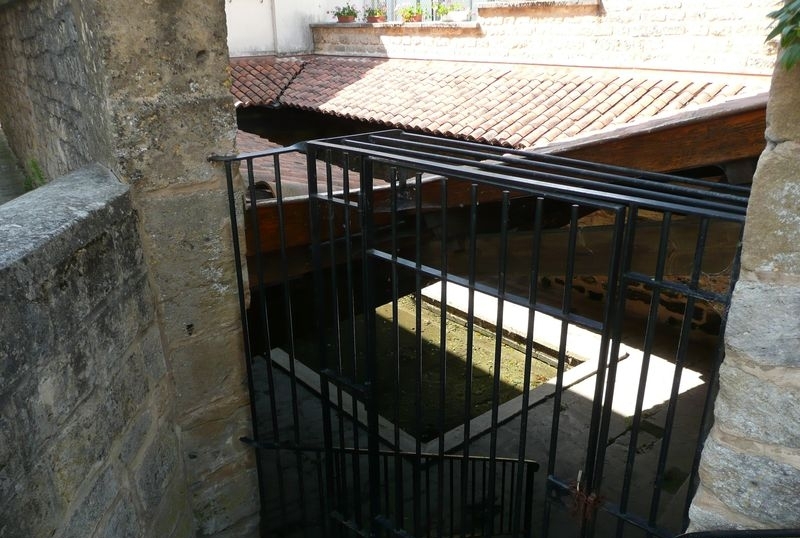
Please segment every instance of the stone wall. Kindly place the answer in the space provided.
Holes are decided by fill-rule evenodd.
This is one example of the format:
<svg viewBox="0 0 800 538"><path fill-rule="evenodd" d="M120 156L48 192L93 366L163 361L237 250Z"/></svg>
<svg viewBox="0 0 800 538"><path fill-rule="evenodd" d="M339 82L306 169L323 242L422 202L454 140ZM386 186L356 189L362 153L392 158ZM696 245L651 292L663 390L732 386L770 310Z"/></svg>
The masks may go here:
<svg viewBox="0 0 800 538"><path fill-rule="evenodd" d="M233 153L237 126L229 86L224 5L222 0L152 3L105 0L96 13L104 39L100 54L105 62L112 140L120 175L131 183L136 208L140 215L144 251L152 280L168 364L175 381L177 419L181 431L191 498L200 535L246 536L255 534L259 507L254 452L237 439L251 433L249 403L224 169L207 161L208 155Z"/></svg>
<svg viewBox="0 0 800 538"><path fill-rule="evenodd" d="M13 150L26 162L35 158L50 176L98 161L130 186L149 285L155 300L155 317L175 405L174 412L188 492L198 536L251 536L258 526L258 490L253 451L237 440L251 432L247 387L224 171L206 160L209 155L233 152L236 128L233 100L229 92L224 0L201 0L190 2L129 2L121 0L19 0L0 7L0 119Z"/></svg>
<svg viewBox="0 0 800 538"><path fill-rule="evenodd" d="M733 5L727 1L691 2L672 0L605 0L595 2L592 11L587 13L587 2L490 2L478 4L477 18L467 23L428 23L405 25L397 23L352 25L312 24L315 53L322 54L525 63L760 74L769 74L774 61L774 43L763 43L769 21L765 15L776 8L774 0L759 0Z"/></svg>
<svg viewBox="0 0 800 538"><path fill-rule="evenodd" d="M193 524L175 424L171 385L161 347L159 330L128 189L104 168L96 165L57 179L46 186L0 206L0 292L3 308L0 318L0 484L0 537L42 536L69 537L120 536L192 537Z"/></svg>
<svg viewBox="0 0 800 538"><path fill-rule="evenodd" d="M112 152L108 142L108 126L105 110L106 101L90 24L83 10L86 3L52 0L20 2L0 9L0 70L3 74L0 89L0 121L12 147L29 172L31 161L37 162L47 177L54 178L94 160L112 163Z"/></svg>
<svg viewBox="0 0 800 538"><path fill-rule="evenodd" d="M699 530L722 528L800 528L800 409L797 404L800 397L800 232L800 67L788 72L778 66L775 71L767 111L767 146L760 158L753 183L743 241L742 272L733 296L726 336L726 356L720 372L720 388L715 407L715 423L704 449L700 471L701 484L691 510L692 528Z"/></svg>

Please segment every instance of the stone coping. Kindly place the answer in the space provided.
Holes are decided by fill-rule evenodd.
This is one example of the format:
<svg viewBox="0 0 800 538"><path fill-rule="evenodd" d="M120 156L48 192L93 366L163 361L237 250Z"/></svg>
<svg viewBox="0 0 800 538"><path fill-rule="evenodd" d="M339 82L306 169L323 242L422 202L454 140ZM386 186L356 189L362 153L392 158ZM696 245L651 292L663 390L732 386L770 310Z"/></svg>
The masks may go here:
<svg viewBox="0 0 800 538"><path fill-rule="evenodd" d="M347 23L316 23L308 25L313 29L316 28L349 30L360 28L374 30L408 30L423 31L426 33L435 33L438 31L446 31L455 29L468 30L476 30L480 29L480 25L478 21L453 22L445 21L431 21L415 22L387 21L388 22L374 23L359 22Z"/></svg>
<svg viewBox="0 0 800 538"><path fill-rule="evenodd" d="M587 6L598 6L601 0L517 0L499 0L497 1L486 1L477 3L477 9L504 8L545 8L564 7Z"/></svg>
<svg viewBox="0 0 800 538"><path fill-rule="evenodd" d="M23 260L28 271L39 271L52 266L68 256L96 234L91 222L101 222L90 218L99 213L119 210L117 202L128 194L129 186L121 183L111 171L98 164L94 164L63 176L0 206L0 272Z"/></svg>
<svg viewBox="0 0 800 538"><path fill-rule="evenodd" d="M530 0L501 0L488 2L479 2L476 7L477 12L484 17L513 16L556 17L569 17L573 16L598 15L602 14L602 7L599 0L568 0L552 1Z"/></svg>

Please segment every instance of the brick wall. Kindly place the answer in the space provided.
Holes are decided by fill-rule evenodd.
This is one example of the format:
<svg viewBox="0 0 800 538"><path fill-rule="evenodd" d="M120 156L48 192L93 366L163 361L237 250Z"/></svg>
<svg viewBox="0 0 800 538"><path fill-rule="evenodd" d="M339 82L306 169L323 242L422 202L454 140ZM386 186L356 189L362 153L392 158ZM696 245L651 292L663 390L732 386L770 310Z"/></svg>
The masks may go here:
<svg viewBox="0 0 800 538"><path fill-rule="evenodd" d="M357 25L316 24L312 28L315 53L392 57L454 59L473 61L508 62L669 70L769 74L774 61L774 44L763 43L769 21L766 14L775 8L774 0L759 0L733 5L729 2L682 2L675 0L602 0L588 15L585 2L553 7L551 2L498 3L494 8L488 3L479 4L476 17L470 23L445 23Z"/></svg>

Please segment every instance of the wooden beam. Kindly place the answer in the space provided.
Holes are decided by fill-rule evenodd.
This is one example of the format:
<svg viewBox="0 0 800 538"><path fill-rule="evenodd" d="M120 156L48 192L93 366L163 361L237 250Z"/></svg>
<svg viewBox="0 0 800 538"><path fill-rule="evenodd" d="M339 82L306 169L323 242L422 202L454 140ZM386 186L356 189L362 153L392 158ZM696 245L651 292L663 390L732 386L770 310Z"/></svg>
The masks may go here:
<svg viewBox="0 0 800 538"><path fill-rule="evenodd" d="M310 206L308 198L294 198L283 202L284 227L282 231L279 225L278 206L275 200L259 201L257 205L258 234L262 252L278 252L281 247L281 232L285 237L285 245L287 249L311 244L310 215ZM340 203L333 206L332 215L327 204L323 202L320 214L321 231L321 240L326 241L330 238L331 220L332 216L334 237L342 237L344 233L345 209ZM386 225L390 223L391 191L389 184L376 187L373 192L374 222L378 225ZM437 178L427 178L422 181L421 191L423 212L438 211L441 206L441 184ZM451 208L467 206L470 202L470 181L452 179L447 181L447 206ZM478 199L482 204L502 199L502 191L494 187L483 185L478 185ZM252 255L256 250L256 238L252 225L252 214L248 213L246 217L247 237L247 254ZM352 234L360 231L358 212L355 208L350 212L350 228ZM408 181L408 189L412 194L415 188L413 179ZM401 212L413 211L414 206L400 208ZM357 193L352 193L349 198L353 201L357 200ZM335 196L344 200L344 195L340 194ZM404 199L398 203L409 203Z"/></svg>
<svg viewBox="0 0 800 538"><path fill-rule="evenodd" d="M690 121L668 123L648 129L638 126L615 130L613 135L597 136L578 142L555 144L541 151L577 159L658 172L668 172L724 163L733 160L758 157L765 147L766 109L765 105L730 111L703 118L694 118Z"/></svg>

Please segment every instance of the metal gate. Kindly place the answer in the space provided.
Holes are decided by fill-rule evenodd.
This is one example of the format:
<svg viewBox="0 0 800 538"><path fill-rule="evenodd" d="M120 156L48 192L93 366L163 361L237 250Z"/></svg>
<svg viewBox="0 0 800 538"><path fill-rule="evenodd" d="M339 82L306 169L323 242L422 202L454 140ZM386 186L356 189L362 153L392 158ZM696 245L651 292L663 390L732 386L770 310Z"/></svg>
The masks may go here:
<svg viewBox="0 0 800 538"><path fill-rule="evenodd" d="M224 159L233 194L236 160L245 163L248 283L239 279L249 364L255 436L244 441L258 449L264 535L533 536L675 536L685 529L703 437L707 429L730 292L735 281L748 190L738 187L394 131L308 142L296 147ZM288 197L285 170L296 152L305 153L308 197ZM231 216L240 218L236 197L231 194Z"/></svg>

